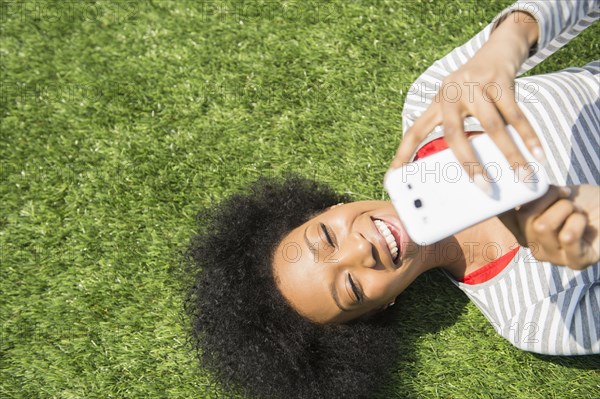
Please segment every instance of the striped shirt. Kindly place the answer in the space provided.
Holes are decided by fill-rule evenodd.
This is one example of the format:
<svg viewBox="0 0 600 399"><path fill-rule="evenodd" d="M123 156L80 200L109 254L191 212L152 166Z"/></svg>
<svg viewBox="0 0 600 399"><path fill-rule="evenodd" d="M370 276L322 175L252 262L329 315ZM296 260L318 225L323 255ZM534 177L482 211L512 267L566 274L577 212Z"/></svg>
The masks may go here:
<svg viewBox="0 0 600 399"><path fill-rule="evenodd" d="M451 279L474 303L492 324L499 334L521 349L543 354L560 355L574 355L600 353L600 262L582 271L577 271L536 260L528 248L520 248L508 265L497 275L482 283L470 285ZM548 174L552 183L558 185L586 183L600 185L600 61L594 61L582 67L566 69L555 73L515 79L517 102L541 140L548 159ZM428 68L412 86L403 109L403 130L406 131L428 106L441 86L442 80L472 57L488 39L497 22L516 10L526 11L538 21L540 35L537 45L519 71L519 76L537 65L598 19L600 12L599 1L527 1L514 3L497 16L487 27L465 44L457 48ZM468 116L464 123L465 131L484 131L477 118ZM423 141L422 146L441 136L443 129L439 126Z"/></svg>

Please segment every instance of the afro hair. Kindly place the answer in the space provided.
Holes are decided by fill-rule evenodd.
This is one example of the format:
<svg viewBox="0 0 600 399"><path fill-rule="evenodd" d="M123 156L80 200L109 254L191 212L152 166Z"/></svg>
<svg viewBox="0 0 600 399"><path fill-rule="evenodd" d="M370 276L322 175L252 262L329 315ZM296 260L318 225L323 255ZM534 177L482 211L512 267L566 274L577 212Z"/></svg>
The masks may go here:
<svg viewBox="0 0 600 399"><path fill-rule="evenodd" d="M350 201L347 196L337 194L326 185L289 173L282 178L262 177L245 192L233 195L219 203L201 211L198 216L198 233L192 240L186 255L188 270L194 281L187 295L185 310L191 321L191 337L202 365L213 373L225 389L254 397L272 399L371 398L388 378L397 360L396 334L390 318L383 313L364 321L335 325L320 325L305 319L292 309L278 290L272 272L272 256L278 244L288 232L334 204Z"/></svg>

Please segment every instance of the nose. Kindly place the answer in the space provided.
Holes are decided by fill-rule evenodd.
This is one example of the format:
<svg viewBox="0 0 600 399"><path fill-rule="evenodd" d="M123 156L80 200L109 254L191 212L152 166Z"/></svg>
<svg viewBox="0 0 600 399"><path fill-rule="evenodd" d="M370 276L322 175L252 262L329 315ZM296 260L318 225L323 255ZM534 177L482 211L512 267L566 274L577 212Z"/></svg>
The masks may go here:
<svg viewBox="0 0 600 399"><path fill-rule="evenodd" d="M346 241L347 249L344 253L348 254L343 258L350 264L366 268L375 268L378 263L375 254L375 249L372 243L361 234L359 232L355 232L349 237L350 239Z"/></svg>

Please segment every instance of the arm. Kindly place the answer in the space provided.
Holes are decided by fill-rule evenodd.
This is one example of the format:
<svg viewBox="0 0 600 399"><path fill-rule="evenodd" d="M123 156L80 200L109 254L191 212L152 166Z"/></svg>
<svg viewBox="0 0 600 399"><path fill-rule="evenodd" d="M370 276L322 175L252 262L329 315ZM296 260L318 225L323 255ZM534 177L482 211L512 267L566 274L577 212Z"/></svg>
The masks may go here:
<svg viewBox="0 0 600 399"><path fill-rule="evenodd" d="M403 108L403 133L407 130L431 103L435 95L440 88L443 79L466 63L489 39L495 27L510 14L518 10L533 16L537 22L539 31L536 52L529 55L518 72L519 76L537 65L580 33L598 18L599 0L588 0L576 2L570 1L544 1L519 1L503 11L489 24L485 28L463 45L456 48L445 56L432 64L414 83L410 89ZM473 118L467 118L478 125L477 121ZM527 22L533 22L528 17Z"/></svg>
<svg viewBox="0 0 600 399"><path fill-rule="evenodd" d="M531 49L538 39L538 25L528 14L518 11L503 20L479 50L463 65L443 79L442 85L433 102L407 132L392 166L398 166L408 161L414 150L427 134L437 125L442 125L445 138L460 162L468 166L465 170L476 184L486 192L491 193L492 189L488 179L484 179L484 166L478 160L464 133L463 117L467 115L477 116L481 122L481 127L476 130L485 130L496 144L503 152L511 165L520 165L524 167L527 163L506 131L505 121L513 125L521 135L533 154L541 158L543 154L541 143L528 121L515 101L514 80L521 65L526 60Z"/></svg>
<svg viewBox="0 0 600 399"><path fill-rule="evenodd" d="M397 167L403 163L410 161L419 144L432 129L435 135L441 135L443 131L440 125L442 119L441 110L431 110L431 106L441 105L433 101L445 80L454 72L463 69L486 44L491 41L493 36L515 41L499 29L504 25L511 24L521 25L525 31L521 38L526 41L514 45L511 61L500 60L507 71L504 75L515 73L509 80L535 66L590 25L598 16L598 0L589 0L576 2L554 1L525 1L516 3L502 12L496 19L468 42L434 63L411 87L403 109L403 128L405 135L392 166ZM523 54L523 43L530 44L531 25L537 25L538 32L537 51L525 55L524 60L518 60ZM472 116L459 115L459 119L464 119L464 130L481 131L486 130L479 120ZM474 77L470 77L461 91L466 97L472 97L477 84L481 88L486 82L477 81ZM499 61L483 60L484 68L496 66ZM512 83L503 82L505 92L512 92ZM509 48L505 42L500 48L502 54L506 56ZM511 99L509 95L502 97L507 101ZM499 82L494 77L492 86ZM459 144L465 147L465 142L460 140ZM487 51L488 54L495 55L493 51ZM449 143L454 148L457 143ZM521 65L515 68L514 62ZM418 120L418 125L411 129ZM510 110L516 110L513 105ZM518 115L517 120L523 119ZM429 113L424 115L426 109ZM477 116L477 112L472 113Z"/></svg>

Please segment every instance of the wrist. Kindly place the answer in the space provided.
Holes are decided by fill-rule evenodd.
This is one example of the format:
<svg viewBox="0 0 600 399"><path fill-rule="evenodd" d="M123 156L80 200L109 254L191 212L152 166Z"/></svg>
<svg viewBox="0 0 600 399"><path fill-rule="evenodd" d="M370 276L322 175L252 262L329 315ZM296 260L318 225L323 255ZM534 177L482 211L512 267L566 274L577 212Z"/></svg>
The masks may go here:
<svg viewBox="0 0 600 399"><path fill-rule="evenodd" d="M532 15L527 12L517 10L504 16L505 17L498 21L493 29L492 36L497 32L503 32L507 31L516 33L520 36L521 42L529 48L533 47L537 42L539 38L539 26L537 20Z"/></svg>
<svg viewBox="0 0 600 399"><path fill-rule="evenodd" d="M515 70L515 74L530 54L530 51L536 46L539 35L539 29L537 21L528 13L521 11L515 11L507 15L497 23L492 32L486 46L493 47L492 53L497 55L497 57L503 57L504 62L508 61L512 65Z"/></svg>

